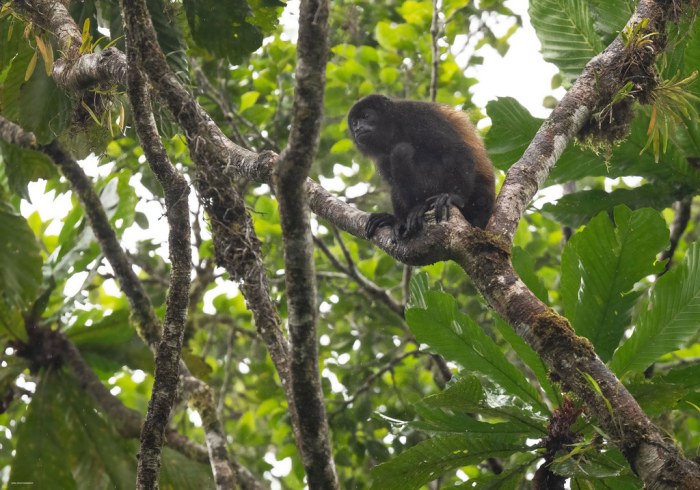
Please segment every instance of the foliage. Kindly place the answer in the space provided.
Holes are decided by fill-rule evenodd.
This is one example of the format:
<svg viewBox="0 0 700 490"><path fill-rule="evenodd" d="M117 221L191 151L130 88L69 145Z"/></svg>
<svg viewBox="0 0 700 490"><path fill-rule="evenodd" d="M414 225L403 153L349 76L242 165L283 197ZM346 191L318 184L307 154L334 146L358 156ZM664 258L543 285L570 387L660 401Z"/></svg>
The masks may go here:
<svg viewBox="0 0 700 490"><path fill-rule="evenodd" d="M315 251L321 321L319 325L321 368L341 488L420 488L439 477L442 487L520 488L541 462L549 417L563 404L562 393L532 349L484 303L465 274L452 263L435 264L414 275L405 320L343 271L350 268L401 303L403 266L370 246L316 219L315 235L335 261L319 247ZM673 94L684 110L656 127L659 151L645 150L653 109L639 105L627 139L597 152L582 145L568 147L542 189L546 204L529 207L516 233L512 262L525 283L548 305L567 316L578 335L587 336L651 417L663 416L665 429L689 455L700 445L700 346L696 332L700 319L700 208L693 200L700 188L700 128L696 119L700 82L692 81ZM121 488L133 485L138 441L123 439L110 417L82 390L65 366L41 365L27 353L27 326L62 332L76 345L97 376L124 405L145 414L152 382L153 358L130 322L129 308L101 254L78 200L44 154L0 143L0 403L0 464L3 483L33 481L38 488ZM49 36L6 9L0 20L0 115L35 133L39 145L58 139L82 158L114 228L130 254L154 304L162 316L168 277L160 190L137 145L121 86L90 91L87 106L65 94L46 73L44 51L35 40L52 43ZM296 62L293 26L280 23L281 2L260 0L160 2L148 1L161 46L178 75L192 86L201 103L234 142L251 149L280 151L286 144ZM277 481L282 488L304 488L303 467L295 447L282 387L240 291L215 264L207 217L193 203L196 270L184 357L191 370L210 384L221 397L219 410L233 455L256 476ZM344 115L355 99L372 92L427 99L430 85L432 0L374 2L343 0L331 2L332 35L320 148L311 176L341 197L367 211L387 209L388 201L371 162L353 151ZM483 60L473 46L493 45L502 54L521 20L499 0L444 0L437 101L463 108L476 121L486 116L472 105L470 89L480 82L463 72ZM569 87L586 63L621 31L635 4L630 0L531 0L529 10L546 59L557 66L564 84ZM642 488L620 453L602 440L595 420L582 414L570 430L580 437L574 447L558 453L552 471L571 478L571 488ZM489 153L501 175L517 161L542 123L515 99L503 97L485 107L491 125L484 134ZM277 206L267 186L240 182L263 247L273 297L285 317L281 234ZM700 64L700 23L687 19L671 33L658 71L668 83L687 80ZM123 50L122 27L116 1L71 2L73 18L92 35L91 49L99 51L112 41ZM209 469L169 450L165 454L161 484L166 488L212 488ZM188 151L167 113L158 114L169 156L192 182ZM204 444L204 431L194 412L182 402L172 415L172 426L192 440ZM657 255L668 248L675 215L671 205L690 201L690 215L668 264ZM432 353L444 356L455 377L445 387ZM568 182L576 182L574 191L554 200ZM508 26L506 35L493 27L496 20Z"/></svg>

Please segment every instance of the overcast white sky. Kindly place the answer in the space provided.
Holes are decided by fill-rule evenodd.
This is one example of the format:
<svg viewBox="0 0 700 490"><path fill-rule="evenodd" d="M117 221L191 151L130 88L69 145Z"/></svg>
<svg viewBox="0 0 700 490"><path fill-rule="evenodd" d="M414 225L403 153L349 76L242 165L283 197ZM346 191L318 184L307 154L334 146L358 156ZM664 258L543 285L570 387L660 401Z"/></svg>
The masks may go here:
<svg viewBox="0 0 700 490"><path fill-rule="evenodd" d="M554 91L550 88L553 75L557 73L556 67L544 61L539 53L540 43L530 23L527 12L528 0L510 0L505 3L512 11L523 16L523 28L518 30L509 40L510 47L505 57L501 57L493 48L486 46L478 52L484 57L484 64L467 70L467 74L478 79L479 83L472 88L474 103L480 107L484 107L490 101L498 97L510 96L515 98L529 110L535 117L545 117L551 112L543 107L542 102L545 96L552 95L561 98L565 92L561 88ZM511 24L505 22L497 29L497 34L504 34Z"/></svg>

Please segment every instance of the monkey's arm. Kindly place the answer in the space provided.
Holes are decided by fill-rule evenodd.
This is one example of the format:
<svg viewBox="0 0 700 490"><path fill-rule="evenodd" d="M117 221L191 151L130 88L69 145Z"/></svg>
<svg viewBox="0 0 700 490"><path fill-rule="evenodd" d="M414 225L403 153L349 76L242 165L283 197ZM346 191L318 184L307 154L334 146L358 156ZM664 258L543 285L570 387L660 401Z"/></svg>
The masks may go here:
<svg viewBox="0 0 700 490"><path fill-rule="evenodd" d="M396 146L391 156L392 172L395 177L394 186L405 199L401 201L407 206L403 214L395 207L395 213L400 220L405 215L405 227L400 236L407 237L419 233L423 227L425 213L431 209L435 209L435 220L439 222L448 220L451 206L456 206L463 210L474 185L474 174L471 162L468 157L468 151L464 148L458 147L423 150L424 155L416 157L414 148L406 143ZM432 155L443 153L437 159Z"/></svg>

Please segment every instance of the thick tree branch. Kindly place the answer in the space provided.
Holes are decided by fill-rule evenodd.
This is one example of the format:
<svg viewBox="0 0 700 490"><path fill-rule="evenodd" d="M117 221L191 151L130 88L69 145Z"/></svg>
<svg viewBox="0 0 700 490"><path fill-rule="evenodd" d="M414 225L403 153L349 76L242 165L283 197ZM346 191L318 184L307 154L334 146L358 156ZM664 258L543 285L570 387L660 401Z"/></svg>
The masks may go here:
<svg viewBox="0 0 700 490"><path fill-rule="evenodd" d="M330 490L339 487L334 461L319 369L318 346L316 327L318 308L316 302L316 288L309 206L304 184L317 151L323 110L323 98L328 47L328 22L329 8L327 0L301 0L297 49L296 80L291 129L287 146L281 155L273 174L283 236L285 267L285 280L288 309L288 323L291 345L290 371L293 397L297 408L302 410L299 414L300 432L297 443L307 475L309 489Z"/></svg>
<svg viewBox="0 0 700 490"><path fill-rule="evenodd" d="M146 78L141 71L139 55L130 44L131 32L127 29L128 90L136 131L150 167L163 188L166 206L166 215L169 227L169 254L172 267L162 337L157 348L154 382L147 415L142 430L137 472L137 488L158 488L161 454L164 434L176 396L180 361L189 300L191 257L190 230L188 197L189 187L183 176L174 168L160 139L152 111ZM223 461L219 451L210 451L211 456L220 456L211 462L218 489L234 487L235 480L224 446Z"/></svg>

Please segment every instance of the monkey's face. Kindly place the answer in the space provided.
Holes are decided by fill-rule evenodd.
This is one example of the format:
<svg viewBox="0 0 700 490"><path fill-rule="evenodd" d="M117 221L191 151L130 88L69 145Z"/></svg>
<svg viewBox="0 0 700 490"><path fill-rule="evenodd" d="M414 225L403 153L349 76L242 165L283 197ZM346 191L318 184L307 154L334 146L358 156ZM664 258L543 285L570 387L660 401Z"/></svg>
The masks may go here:
<svg viewBox="0 0 700 490"><path fill-rule="evenodd" d="M348 115L348 124L351 132L352 138L361 152L368 155L377 156L388 154L394 139L394 126L389 117L387 103L391 101L385 97L377 100L366 98L355 104Z"/></svg>
<svg viewBox="0 0 700 490"><path fill-rule="evenodd" d="M377 131L379 126L380 118L376 111L370 108L366 108L358 111L350 118L349 123L353 137L357 144L363 146L372 142L372 137Z"/></svg>

